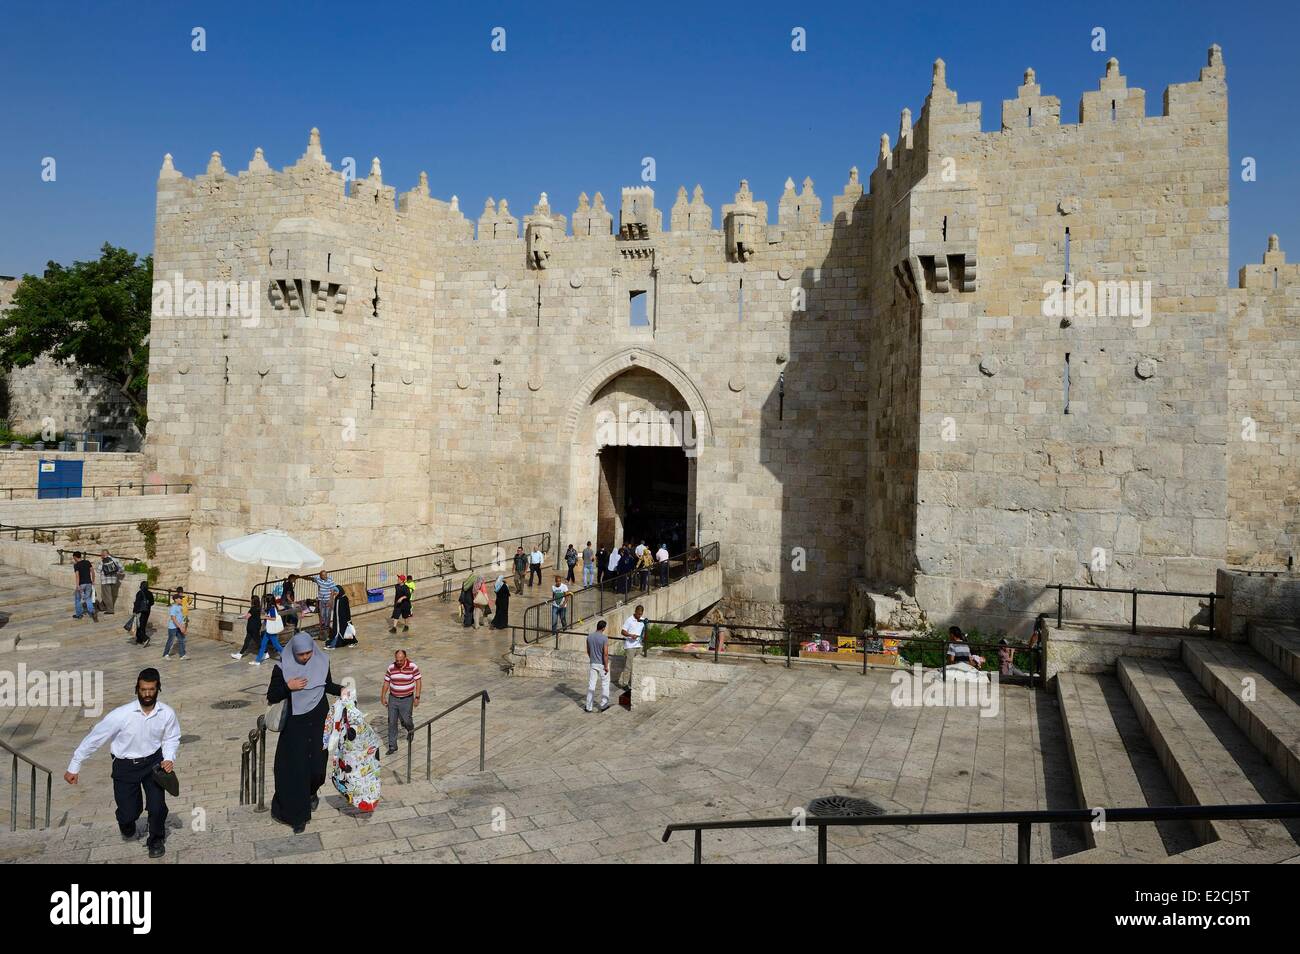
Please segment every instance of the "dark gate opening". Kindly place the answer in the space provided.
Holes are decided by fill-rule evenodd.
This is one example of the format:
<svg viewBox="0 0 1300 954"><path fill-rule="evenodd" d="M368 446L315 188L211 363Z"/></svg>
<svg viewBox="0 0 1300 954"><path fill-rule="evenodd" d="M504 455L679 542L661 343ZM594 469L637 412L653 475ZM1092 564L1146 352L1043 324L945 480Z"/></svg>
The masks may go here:
<svg viewBox="0 0 1300 954"><path fill-rule="evenodd" d="M687 544L687 527L689 466L683 449L675 447L647 447L607 446L601 450L601 471L598 501L598 546L617 546L623 542L644 543L654 549L664 544L673 554L682 552Z"/></svg>

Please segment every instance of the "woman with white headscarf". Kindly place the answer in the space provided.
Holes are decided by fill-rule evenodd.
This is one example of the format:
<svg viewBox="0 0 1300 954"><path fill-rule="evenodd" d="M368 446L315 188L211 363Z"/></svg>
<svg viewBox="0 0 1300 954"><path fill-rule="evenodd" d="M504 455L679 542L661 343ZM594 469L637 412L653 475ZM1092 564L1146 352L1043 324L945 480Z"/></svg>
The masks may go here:
<svg viewBox="0 0 1300 954"><path fill-rule="evenodd" d="M287 700L290 711L280 732L274 760L274 776L275 788L271 808L272 817L301 834L318 804L317 791L326 781L327 758L325 726L330 707L325 694L340 696L344 688L332 681L328 655L316 647L310 635L304 632L294 636L280 662L274 669L267 693L267 702L274 704Z"/></svg>

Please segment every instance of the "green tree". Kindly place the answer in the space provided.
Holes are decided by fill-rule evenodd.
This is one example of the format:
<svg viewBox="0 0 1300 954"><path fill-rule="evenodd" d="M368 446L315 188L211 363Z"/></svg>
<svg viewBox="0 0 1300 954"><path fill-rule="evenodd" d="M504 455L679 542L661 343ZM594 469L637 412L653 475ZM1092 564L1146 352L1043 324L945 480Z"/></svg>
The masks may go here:
<svg viewBox="0 0 1300 954"><path fill-rule="evenodd" d="M50 261L43 277L26 274L15 291L11 307L0 319L0 368L7 370L29 366L44 354L96 372L132 404L137 425L143 433L147 420L148 337L152 302L152 256L140 259L132 252L104 243L99 260L74 263L69 269Z"/></svg>

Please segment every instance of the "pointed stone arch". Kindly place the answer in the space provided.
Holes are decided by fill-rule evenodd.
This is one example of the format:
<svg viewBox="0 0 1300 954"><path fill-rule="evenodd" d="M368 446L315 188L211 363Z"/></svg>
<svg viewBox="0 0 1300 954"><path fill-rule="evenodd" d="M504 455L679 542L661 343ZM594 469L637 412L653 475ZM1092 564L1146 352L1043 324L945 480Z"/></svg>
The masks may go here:
<svg viewBox="0 0 1300 954"><path fill-rule="evenodd" d="M571 442L576 439L582 415L600 389L620 375L633 368L643 368L657 374L673 386L687 404L693 416L696 436L700 450L712 444L713 431L708 406L702 394L686 372L677 364L664 356L646 348L634 346L619 351L603 360L583 377L574 393L565 418L565 432Z"/></svg>

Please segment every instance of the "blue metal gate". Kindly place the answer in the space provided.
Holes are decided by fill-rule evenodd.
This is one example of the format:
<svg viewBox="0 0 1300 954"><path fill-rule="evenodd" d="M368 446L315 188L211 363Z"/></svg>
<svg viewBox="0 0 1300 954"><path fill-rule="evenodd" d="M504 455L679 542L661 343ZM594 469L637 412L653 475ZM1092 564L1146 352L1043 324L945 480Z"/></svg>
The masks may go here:
<svg viewBox="0 0 1300 954"><path fill-rule="evenodd" d="M42 499L64 499L82 496L84 462L79 460L40 460L39 465L37 498Z"/></svg>

